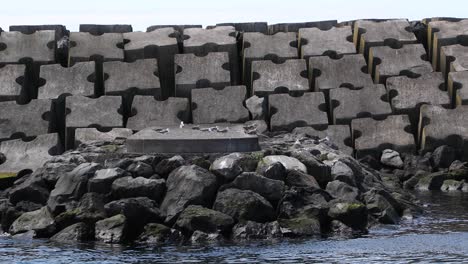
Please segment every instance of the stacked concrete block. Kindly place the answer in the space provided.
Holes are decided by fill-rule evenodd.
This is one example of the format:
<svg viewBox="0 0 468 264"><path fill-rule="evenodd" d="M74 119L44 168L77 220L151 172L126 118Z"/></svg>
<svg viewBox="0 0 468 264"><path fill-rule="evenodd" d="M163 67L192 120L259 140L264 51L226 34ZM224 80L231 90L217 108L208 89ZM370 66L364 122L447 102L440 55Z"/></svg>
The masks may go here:
<svg viewBox="0 0 468 264"><path fill-rule="evenodd" d="M42 31L38 31L31 34L24 34L20 32L2 32L0 35L0 63L25 63L31 60L36 63L45 64L54 63L55 59L55 32L51 30L46 30Z"/></svg>
<svg viewBox="0 0 468 264"><path fill-rule="evenodd" d="M329 91L331 113L333 124L350 124L352 119L366 117L379 118L381 119L393 113L390 105L388 102L388 97L384 85L378 84L377 85L367 86L358 90L353 90L345 88L333 89Z"/></svg>
<svg viewBox="0 0 468 264"><path fill-rule="evenodd" d="M252 61L261 60L271 60L275 62L280 62L289 59L298 59L297 38L297 34L292 32L290 33L282 33L282 32L272 35L267 35L260 33L251 33L243 33L243 83L250 89L252 82L252 69L251 67Z"/></svg>
<svg viewBox="0 0 468 264"><path fill-rule="evenodd" d="M372 72L375 83L385 83L387 78L392 76L407 75L413 76L431 72L433 71L431 64L426 59L427 56L424 47L420 44L408 44L398 48L394 48L386 46L372 47L369 52L369 70Z"/></svg>
<svg viewBox="0 0 468 264"><path fill-rule="evenodd" d="M169 98L163 101L159 101L151 97L145 96L135 96L133 100L131 115L128 119L126 127L136 131L155 126L169 126L180 125L182 121L187 124L190 120L190 109L189 100L186 98Z"/></svg>
<svg viewBox="0 0 468 264"><path fill-rule="evenodd" d="M80 24L79 29L80 32L85 32L90 33L94 35L101 35L107 33L123 33L132 32L133 30L131 25L121 24L106 25L92 24Z"/></svg>
<svg viewBox="0 0 468 264"><path fill-rule="evenodd" d="M230 26L234 27L235 30L239 32L256 32L266 34L268 34L268 26L267 22L245 22L241 23L220 23L216 24L216 27L225 26Z"/></svg>
<svg viewBox="0 0 468 264"><path fill-rule="evenodd" d="M178 32L178 39L181 44L182 41L181 36L182 36L185 29L194 28L202 28L202 25L155 25L147 27L147 32L151 32L162 28L171 28Z"/></svg>
<svg viewBox="0 0 468 264"><path fill-rule="evenodd" d="M75 130L75 139L74 148L78 147L81 143L89 143L97 141L113 141L117 139L125 139L132 135L133 131L127 128L114 128L107 131L100 131L95 128L79 128Z"/></svg>
<svg viewBox="0 0 468 264"><path fill-rule="evenodd" d="M449 72L468 71L468 47L458 44L456 45L443 46L441 49L440 58L440 70L444 73L444 77L447 77Z"/></svg>
<svg viewBox="0 0 468 264"><path fill-rule="evenodd" d="M323 93L308 92L310 93L305 93L301 96L294 97L287 94L273 94L268 97L270 117L270 131L286 130L289 131L297 127L310 126L317 128L325 128L328 124L328 120L326 111L325 100Z"/></svg>
<svg viewBox="0 0 468 264"><path fill-rule="evenodd" d="M26 73L26 65L0 65L0 101L13 101L24 102L28 100L26 91L24 86L24 82Z"/></svg>
<svg viewBox="0 0 468 264"><path fill-rule="evenodd" d="M100 62L107 61L124 61L123 42L123 35L120 33L105 33L101 35L95 35L85 32L70 32L69 66L77 62L84 61L96 61Z"/></svg>
<svg viewBox="0 0 468 264"><path fill-rule="evenodd" d="M183 36L183 53L193 53L197 55L205 55L210 52L227 52L229 55L231 78L232 84L237 84L240 82L239 63L239 59L237 49L237 31L235 31L234 27L228 26L221 26L210 29L194 28L185 29Z"/></svg>
<svg viewBox="0 0 468 264"><path fill-rule="evenodd" d="M281 23L270 25L268 27L268 33L271 35L281 32L296 32L296 33L302 28L317 28L321 30L327 30L338 24L337 20L328 20L326 21L302 22L296 23Z"/></svg>
<svg viewBox="0 0 468 264"><path fill-rule="evenodd" d="M453 101L455 106L464 105L468 105L468 71L463 71L459 72L450 72L448 76L448 90L450 97Z"/></svg>
<svg viewBox="0 0 468 264"><path fill-rule="evenodd" d="M319 130L312 127L299 127L294 129L292 133L297 134L303 134L309 137L314 137L323 139L324 138L328 138L330 142L336 145L339 150L349 155L353 155L353 148L351 147L352 143L350 127L347 125L330 125L325 129Z"/></svg>
<svg viewBox="0 0 468 264"><path fill-rule="evenodd" d="M0 102L0 141L11 138L19 138L35 136L51 132L52 128L51 122L54 117L51 108L51 100L44 99L44 100L39 99L37 100L33 100L27 104L23 105L19 105L14 101Z"/></svg>
<svg viewBox="0 0 468 264"><path fill-rule="evenodd" d="M249 112L244 105L244 101L246 97L246 86L228 86L221 90L217 90L210 88L198 89L192 90L191 102L192 122L195 124L206 124L224 122L236 123L248 121L249 119Z"/></svg>
<svg viewBox="0 0 468 264"><path fill-rule="evenodd" d="M197 56L194 54L175 54L175 71L176 69L175 80L176 85L175 90L175 96L190 98L192 89L209 87L216 88L222 88L231 85L229 66L229 56L227 52L213 52L208 54L205 56Z"/></svg>
<svg viewBox="0 0 468 264"><path fill-rule="evenodd" d="M327 55L331 57L337 57L344 54L352 54L356 53L356 48L351 40L352 34L351 26L345 26L341 27L333 27L327 30L322 30L318 28L301 28L298 35L301 58L308 59L309 57Z"/></svg>
<svg viewBox="0 0 468 264"><path fill-rule="evenodd" d="M371 118L352 119L351 126L356 154L356 158L361 158L367 155L371 155L378 158L384 149L392 149L400 153L412 153L416 150L416 146L413 134L411 132L411 127L409 117L406 115L392 115L383 120L375 120Z"/></svg>
<svg viewBox="0 0 468 264"><path fill-rule="evenodd" d="M293 92L302 92L309 91L309 82L307 76L307 70L306 61L301 59L291 59L279 64L269 61L256 61L252 62L252 77L253 75L252 90L253 94L260 96L276 93Z"/></svg>

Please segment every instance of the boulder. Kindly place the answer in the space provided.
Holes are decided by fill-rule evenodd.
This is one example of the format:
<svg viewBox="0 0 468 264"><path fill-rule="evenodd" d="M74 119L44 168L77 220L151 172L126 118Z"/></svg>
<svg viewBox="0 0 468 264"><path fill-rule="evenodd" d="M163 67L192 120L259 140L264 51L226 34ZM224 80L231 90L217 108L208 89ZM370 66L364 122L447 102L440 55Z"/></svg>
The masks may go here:
<svg viewBox="0 0 468 264"><path fill-rule="evenodd" d="M229 215L237 221L242 220L249 220L262 223L274 220L275 218L275 211L268 201L260 195L254 192L248 190L228 189L218 193L214 204L213 209Z"/></svg>
<svg viewBox="0 0 468 264"><path fill-rule="evenodd" d="M318 218L312 217L301 216L296 218L286 219L278 219L279 224L282 235L286 237L296 237L317 236L321 236L321 227L320 222Z"/></svg>
<svg viewBox="0 0 468 264"><path fill-rule="evenodd" d="M114 181L119 178L129 175L127 172L122 169L117 167L118 168L112 168L104 169L96 171L95 176L88 181L88 190L89 192L93 192L105 194L109 193L111 190L111 186Z"/></svg>
<svg viewBox="0 0 468 264"><path fill-rule="evenodd" d="M381 223L386 224L396 224L400 221L400 216L397 210L393 205L394 201L389 201L390 197L379 191L372 190L364 193L364 198L368 212L372 216L376 219Z"/></svg>
<svg viewBox="0 0 468 264"><path fill-rule="evenodd" d="M307 169L306 166L297 159L296 158L283 155L271 155L265 157L259 162L258 163L256 171L260 174L263 175L265 170L266 169L272 164L278 162L282 164L286 170L288 172L289 172L293 170L297 170L302 172L307 173Z"/></svg>
<svg viewBox="0 0 468 264"><path fill-rule="evenodd" d="M298 149L291 151L291 156L297 159L306 166L308 174L313 176L321 186L325 186L327 182L331 180L331 167L325 164L317 157L315 153L314 154L309 151L302 149Z"/></svg>
<svg viewBox="0 0 468 264"><path fill-rule="evenodd" d="M126 169L127 172L131 173L133 177L142 177L147 178L153 175L154 173L153 167L150 165L144 162L138 161L134 161L136 162L132 162Z"/></svg>
<svg viewBox="0 0 468 264"><path fill-rule="evenodd" d="M330 224L330 235L335 238L346 239L354 238L362 234L362 232L358 233L350 227L341 222L337 220L332 220Z"/></svg>
<svg viewBox="0 0 468 264"><path fill-rule="evenodd" d="M159 175L162 177L166 178L172 171L179 167L184 166L185 162L184 158L179 155L170 158L161 160L155 167L154 171Z"/></svg>
<svg viewBox="0 0 468 264"><path fill-rule="evenodd" d="M126 176L118 179L113 182L111 188L111 194L114 199L128 198L135 197L147 197L159 203L161 203L165 193L166 188L165 179L148 179L141 177L134 178L130 176Z"/></svg>
<svg viewBox="0 0 468 264"><path fill-rule="evenodd" d="M230 182L236 177L243 172L254 171L258 162L258 160L255 156L250 154L236 153L231 153L231 154L217 158L210 167L210 171L220 178L225 182Z"/></svg>
<svg viewBox="0 0 468 264"><path fill-rule="evenodd" d="M14 221L9 230L10 234L14 235L20 233L31 231L35 231L37 237L50 237L55 232L56 228L54 219L48 208L44 206L40 209L35 211L29 212L24 213Z"/></svg>
<svg viewBox="0 0 468 264"><path fill-rule="evenodd" d="M98 221L95 226L95 236L96 240L101 241L107 243L120 243L124 242L129 234L126 222L126 218L123 214L119 214L108 218Z"/></svg>
<svg viewBox="0 0 468 264"><path fill-rule="evenodd" d="M4 200L0 200L0 219L1 229L6 232L7 232L12 224L17 218L21 216L22 212L16 208L12 204L11 205L7 199L2 199Z"/></svg>
<svg viewBox="0 0 468 264"><path fill-rule="evenodd" d="M223 213L196 205L190 205L180 214L175 224L178 228L182 230L187 234L191 234L197 230L207 233L225 233L229 231L234 224L232 217Z"/></svg>
<svg viewBox="0 0 468 264"><path fill-rule="evenodd" d="M467 162L463 162L458 160L454 160L456 161L453 161L449 168L449 171L466 170L468 170L468 164Z"/></svg>
<svg viewBox="0 0 468 264"><path fill-rule="evenodd" d="M308 174L304 173L303 172L294 170L288 173L286 178L285 181L286 185L290 187L307 187L320 188L320 186L314 177Z"/></svg>
<svg viewBox="0 0 468 264"><path fill-rule="evenodd" d="M277 180L270 179L253 172L244 172L236 178L232 183L227 185L229 189L230 188L238 189L243 190L249 190L259 194L273 204L277 204L277 203L283 196L284 192L286 188L284 182Z"/></svg>
<svg viewBox="0 0 468 264"><path fill-rule="evenodd" d="M398 152L391 149L385 149L383 151L380 159L381 163L387 166L394 168L399 168L397 169L403 168L404 164Z"/></svg>
<svg viewBox="0 0 468 264"><path fill-rule="evenodd" d="M445 180L442 185L441 188L442 191L457 191L461 190L464 184L464 181L449 180Z"/></svg>
<svg viewBox="0 0 468 264"><path fill-rule="evenodd" d="M259 97L255 95L253 96L248 98L245 102L246 106L254 120L263 119L265 118L266 107L266 103L263 97Z"/></svg>
<svg viewBox="0 0 468 264"><path fill-rule="evenodd" d="M107 168L116 168L125 169L129 166L135 161L129 158L112 158L114 159L109 159L105 160L104 165Z"/></svg>
<svg viewBox="0 0 468 264"><path fill-rule="evenodd" d="M443 145L436 148L430 157L430 159L431 163L434 168L449 168L450 165L456 160L457 156L455 149L451 147L446 145Z"/></svg>
<svg viewBox="0 0 468 264"><path fill-rule="evenodd" d="M232 229L232 239L237 240L248 240L265 239L269 240L282 237L282 235L279 224L277 221L265 223L259 223L251 221L247 221L245 222L241 222L236 224Z"/></svg>
<svg viewBox="0 0 468 264"><path fill-rule="evenodd" d="M359 202L344 202L339 200L335 200L331 202L330 208L328 212L328 216L333 219L338 220L343 223L355 230L366 230L367 224L367 210L366 205Z"/></svg>
<svg viewBox="0 0 468 264"><path fill-rule="evenodd" d="M217 233L206 233L198 230L194 232L190 238L190 242L194 244L211 243L219 242L223 240L223 238L221 234Z"/></svg>
<svg viewBox="0 0 468 264"><path fill-rule="evenodd" d="M418 190L440 190L445 180L454 180L459 181L463 180L468 179L468 173L464 170L457 170L455 171L442 171L426 174L420 178L418 182L414 188Z"/></svg>
<svg viewBox="0 0 468 264"><path fill-rule="evenodd" d="M421 156L409 154L404 154L403 157L404 162L404 166L403 170L405 171L404 177L402 179L401 177L401 181L405 181L412 177L413 176L419 171L432 172L432 167L430 159L430 153L427 153L427 155Z"/></svg>
<svg viewBox="0 0 468 264"><path fill-rule="evenodd" d="M355 174L352 168L346 163L343 161L339 160L335 162L331 168L331 174L332 180L338 180L346 183L352 186L356 186L356 183Z"/></svg>
<svg viewBox="0 0 468 264"><path fill-rule="evenodd" d="M94 229L89 227L87 224L80 222L67 227L56 234L50 238L52 241L59 242L63 243L63 242L67 243L72 242L80 242L92 240L94 239Z"/></svg>
<svg viewBox="0 0 468 264"><path fill-rule="evenodd" d="M405 189L414 189L418 182L429 173L421 170L422 171L419 171L415 172L414 176L413 176L405 181L404 180L403 187ZM400 180L401 181L402 181L401 177Z"/></svg>
<svg viewBox="0 0 468 264"><path fill-rule="evenodd" d="M105 198L103 195L96 193L88 193L84 194L75 210L73 210L75 217L78 222L93 223L99 220L106 218L105 207L104 209L105 203Z"/></svg>
<svg viewBox="0 0 468 264"><path fill-rule="evenodd" d="M188 205L200 205L206 207L210 207L215 198L218 186L215 175L204 169L195 165L188 166L181 166L170 173L166 181L167 191L161 206L161 210L166 216L166 221L171 222L175 221L179 213L183 211Z"/></svg>
<svg viewBox="0 0 468 264"><path fill-rule="evenodd" d="M263 169L263 176L267 178L275 180L284 181L287 175L287 173L285 167L279 162L275 162L264 168Z"/></svg>
<svg viewBox="0 0 468 264"><path fill-rule="evenodd" d="M104 207L107 215L110 216L121 214L125 216L127 221L130 225L131 230L137 230L137 232L143 228L145 224L152 222L162 222L164 218L157 206L156 202L146 197L138 197L134 198L127 198L110 202L105 205Z"/></svg>
<svg viewBox="0 0 468 264"><path fill-rule="evenodd" d="M344 182L337 180L328 183L326 187L326 191L332 196L336 199L339 199L343 201L347 201L351 202L358 201L359 199L359 190L355 187L353 187Z"/></svg>
<svg viewBox="0 0 468 264"><path fill-rule="evenodd" d="M172 243L179 243L183 241L183 236L180 231L168 227L161 224L155 223L150 223L145 226L143 231L136 240L137 243L149 245L166 245Z"/></svg>
<svg viewBox="0 0 468 264"><path fill-rule="evenodd" d="M305 215L311 216L315 216L321 218L325 216L328 209L328 202L333 199L330 194L323 190L315 188L301 188L293 187L286 191L284 196L279 205L278 210L279 214L278 217L287 219L290 218L294 218Z"/></svg>

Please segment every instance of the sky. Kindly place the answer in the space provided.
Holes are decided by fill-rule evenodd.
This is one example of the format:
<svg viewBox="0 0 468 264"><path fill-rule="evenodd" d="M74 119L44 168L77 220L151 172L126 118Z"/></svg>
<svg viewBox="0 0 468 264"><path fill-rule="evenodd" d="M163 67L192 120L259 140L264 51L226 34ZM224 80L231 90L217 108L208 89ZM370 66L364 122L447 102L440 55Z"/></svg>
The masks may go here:
<svg viewBox="0 0 468 264"><path fill-rule="evenodd" d="M417 20L428 17L468 17L468 0L427 0L423 1L417 0L232 0L228 1L222 0L129 0L125 1L117 0L32 0L26 1L16 0L2 0L0 11L0 27L7 31L10 25L47 24L59 24L66 25L69 30L78 32L79 24L131 24L134 31L145 31L148 26L153 25L176 24L201 24L205 26L225 22L247 22L260 21L270 23L319 21L333 19L344 21L362 18L407 18L411 20Z"/></svg>

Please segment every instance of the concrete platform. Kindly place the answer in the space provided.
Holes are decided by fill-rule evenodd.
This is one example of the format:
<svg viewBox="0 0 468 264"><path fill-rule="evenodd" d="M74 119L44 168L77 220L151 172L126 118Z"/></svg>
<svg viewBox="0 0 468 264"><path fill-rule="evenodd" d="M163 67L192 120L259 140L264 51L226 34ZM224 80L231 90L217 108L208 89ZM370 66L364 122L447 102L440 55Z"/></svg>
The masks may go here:
<svg viewBox="0 0 468 264"><path fill-rule="evenodd" d="M258 139L257 134L248 134L242 125L216 124L211 125L186 125L181 128L178 126L155 127L145 129L129 137L126 142L127 151L141 153L217 153L244 152L255 151L259 150Z"/></svg>
<svg viewBox="0 0 468 264"><path fill-rule="evenodd" d="M300 57L303 59L307 59L314 56L326 56L324 55L336 56L346 54L356 54L356 48L352 41L352 31L351 26L344 26L342 27L333 27L327 30L322 30L318 28L301 28L298 35L300 50Z"/></svg>
<svg viewBox="0 0 468 264"><path fill-rule="evenodd" d="M133 131L127 128L114 128L109 131L100 131L95 128L77 128L75 131L75 141L74 145L76 149L80 144L84 143L88 143L98 141L112 141L116 139L125 139L132 135Z"/></svg>
<svg viewBox="0 0 468 264"><path fill-rule="evenodd" d="M312 127L299 127L294 129L291 133L298 134L302 134L306 135L310 137L317 137L322 139L327 137L331 142L337 146L339 150L349 155L353 155L353 148L351 147L352 143L351 132L349 125L330 125L325 129L319 130Z"/></svg>
<svg viewBox="0 0 468 264"><path fill-rule="evenodd" d="M453 100L455 106L464 105L468 105L468 71L463 71L459 72L450 72L448 75L448 90L450 97L454 99Z"/></svg>
<svg viewBox="0 0 468 264"><path fill-rule="evenodd" d="M54 63L55 61L55 31L49 30L43 30L45 31L40 31L30 34L25 34L16 31L10 32L2 32L0 35L0 46L4 46L4 49L0 49L0 63L18 63L22 62L26 59L30 59L37 63L43 64Z"/></svg>
<svg viewBox="0 0 468 264"><path fill-rule="evenodd" d="M14 101L19 100L22 98L25 102L28 98L27 91L23 85L25 80L26 69L25 65L0 65L0 102L5 101Z"/></svg>
<svg viewBox="0 0 468 264"><path fill-rule="evenodd" d="M70 66L77 62L86 61L124 61L123 42L123 35L120 33L105 33L97 36L86 32L70 32L70 44L68 65ZM121 44L121 48L117 46Z"/></svg>

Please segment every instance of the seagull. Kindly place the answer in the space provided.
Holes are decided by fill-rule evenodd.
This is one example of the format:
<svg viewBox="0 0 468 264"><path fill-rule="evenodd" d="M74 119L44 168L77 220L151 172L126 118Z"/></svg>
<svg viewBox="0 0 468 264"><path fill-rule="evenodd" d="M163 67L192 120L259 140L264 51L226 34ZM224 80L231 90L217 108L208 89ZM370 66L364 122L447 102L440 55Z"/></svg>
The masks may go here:
<svg viewBox="0 0 468 264"><path fill-rule="evenodd" d="M179 127L182 128L184 127L184 122L182 120Z"/></svg>

